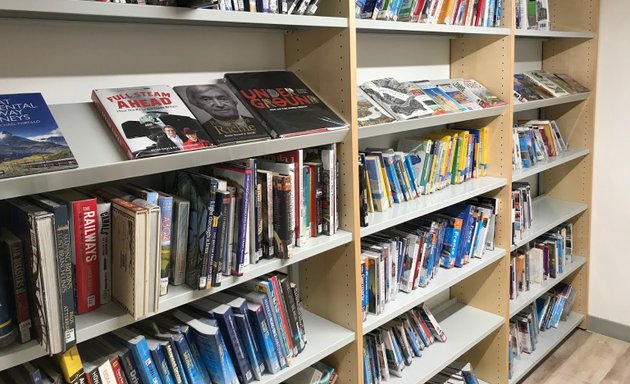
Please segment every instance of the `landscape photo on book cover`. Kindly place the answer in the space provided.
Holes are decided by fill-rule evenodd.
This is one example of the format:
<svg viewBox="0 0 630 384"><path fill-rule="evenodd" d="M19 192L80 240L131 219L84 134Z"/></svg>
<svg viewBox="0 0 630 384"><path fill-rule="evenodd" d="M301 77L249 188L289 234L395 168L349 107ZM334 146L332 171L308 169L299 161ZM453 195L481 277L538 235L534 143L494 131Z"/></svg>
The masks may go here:
<svg viewBox="0 0 630 384"><path fill-rule="evenodd" d="M77 168L78 164L40 93L29 93L27 94L18 94L0 95L0 179L65 169Z"/></svg>

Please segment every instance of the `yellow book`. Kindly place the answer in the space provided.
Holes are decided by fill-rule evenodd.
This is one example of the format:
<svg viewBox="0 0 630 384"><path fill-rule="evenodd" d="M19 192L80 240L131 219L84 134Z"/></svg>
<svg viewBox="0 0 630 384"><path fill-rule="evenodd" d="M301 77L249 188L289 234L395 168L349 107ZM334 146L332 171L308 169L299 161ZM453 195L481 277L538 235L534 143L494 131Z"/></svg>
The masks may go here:
<svg viewBox="0 0 630 384"><path fill-rule="evenodd" d="M453 21L452 20L452 15L454 6L456 2L456 0L443 0L444 2L438 18L438 24L446 24L451 25Z"/></svg>
<svg viewBox="0 0 630 384"><path fill-rule="evenodd" d="M467 167L471 165L469 162L469 145L471 136L469 131L460 131L460 135L462 136L462 150L460 154L459 163L460 173L459 178L460 176L460 183L463 182L472 175L469 172L472 170Z"/></svg>
<svg viewBox="0 0 630 384"><path fill-rule="evenodd" d="M488 128L484 127L480 129L481 153L481 167L480 165L481 175L479 176L487 176L488 160L489 141L488 132Z"/></svg>
<svg viewBox="0 0 630 384"><path fill-rule="evenodd" d="M443 189L446 185L450 184L450 180L447 180L448 172L449 168L449 164L452 164L451 158L452 136L438 132L427 135L437 141L441 142L440 149L439 160L438 158L439 171L437 175L438 177L438 189Z"/></svg>
<svg viewBox="0 0 630 384"><path fill-rule="evenodd" d="M394 203L392 192L392 190L389 179L387 175L381 154L377 155L378 159L379 157L379 163L378 161L380 172L381 178L385 191L387 198L387 208L392 207Z"/></svg>
<svg viewBox="0 0 630 384"><path fill-rule="evenodd" d="M80 378L82 378L84 374L83 365L76 345L70 348L66 351L57 355L57 359L59 363L61 369L66 383L74 383L79 382Z"/></svg>

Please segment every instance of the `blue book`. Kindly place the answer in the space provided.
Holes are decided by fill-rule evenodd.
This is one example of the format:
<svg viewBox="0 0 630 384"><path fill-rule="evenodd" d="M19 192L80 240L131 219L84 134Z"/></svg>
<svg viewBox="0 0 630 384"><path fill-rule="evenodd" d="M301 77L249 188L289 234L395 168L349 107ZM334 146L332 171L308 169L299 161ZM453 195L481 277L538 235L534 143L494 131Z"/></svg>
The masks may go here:
<svg viewBox="0 0 630 384"><path fill-rule="evenodd" d="M271 333L270 328L265 317L262 305L255 303L247 302L248 314L250 324L255 336L258 341L266 368L269 373L274 374L278 372L281 368L277 353Z"/></svg>
<svg viewBox="0 0 630 384"><path fill-rule="evenodd" d="M194 341L199 349L201 358L209 372L213 383L224 384L239 384L235 369L218 327L213 326L203 322L188 315L181 311L174 311L173 316L191 327L194 332ZM203 381L204 383L210 381Z"/></svg>
<svg viewBox="0 0 630 384"><path fill-rule="evenodd" d="M472 240L473 231L475 226L475 222L473 212L474 207L472 205L463 203L450 206L440 212L450 216L462 219L462 231L459 242L455 264L456 267L461 267L467 261L466 256L466 251L470 248L470 244Z"/></svg>
<svg viewBox="0 0 630 384"><path fill-rule="evenodd" d="M228 305L232 308L241 339L245 342L245 338L249 339L251 344L245 343L246 349L254 376L258 381L265 371L265 367L260 347L251 327L251 323L249 318L247 302L244 298L234 296L224 292L220 292L212 295L211 299L217 302ZM238 320L237 315L241 315L243 319L242 323Z"/></svg>
<svg viewBox="0 0 630 384"><path fill-rule="evenodd" d="M60 131L45 101L40 93L26 93L22 94L10 94L0 95L0 152L3 156L0 162L0 179L67 169L77 168L78 164L64 137Z"/></svg>
<svg viewBox="0 0 630 384"><path fill-rule="evenodd" d="M152 357L158 369L158 372L163 383L166 384L175 384L169 365L167 361L166 355L164 349L165 345L169 342L148 338L146 340Z"/></svg>
<svg viewBox="0 0 630 384"><path fill-rule="evenodd" d="M131 330L124 328L120 328L112 332L116 336L128 346L132 353L135 365L141 378L144 383L155 384L163 384L154 361L152 358L150 351L145 338L137 333Z"/></svg>
<svg viewBox="0 0 630 384"><path fill-rule="evenodd" d="M291 365L290 364L294 355L292 348L292 342L291 335L288 334L285 329L280 311L280 302L277 297L272 282L265 280L260 280L255 285L255 289L259 292L266 294L270 304L270 308L272 312L273 316L278 332L287 361L287 365Z"/></svg>
<svg viewBox="0 0 630 384"><path fill-rule="evenodd" d="M222 304L213 309L214 317L217 322L222 335L224 335L227 349L234 364L239 380L242 384L246 384L253 380L253 374L248 357L243 346L243 342L239 336L232 310L229 306Z"/></svg>

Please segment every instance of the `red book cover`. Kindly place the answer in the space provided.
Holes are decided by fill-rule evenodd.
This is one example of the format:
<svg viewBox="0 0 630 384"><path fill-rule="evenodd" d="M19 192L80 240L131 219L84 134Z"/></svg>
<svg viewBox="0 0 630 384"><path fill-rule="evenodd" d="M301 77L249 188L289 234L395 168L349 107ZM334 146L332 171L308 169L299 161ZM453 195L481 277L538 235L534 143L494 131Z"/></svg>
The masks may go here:
<svg viewBox="0 0 630 384"><path fill-rule="evenodd" d="M110 363L112 367L115 376L116 382L118 384L127 384L126 378L121 366L120 361L118 357L114 357L110 359Z"/></svg>
<svg viewBox="0 0 630 384"><path fill-rule="evenodd" d="M281 292L277 276L275 275L268 275L267 278L270 283L271 283L274 294L282 322L282 326L287 337L287 342L293 354L293 356L297 356L297 346L294 345L293 340L293 335L292 330L289 324L288 316L286 312L286 304L284 303L284 299Z"/></svg>
<svg viewBox="0 0 630 384"><path fill-rule="evenodd" d="M95 197L72 202L73 235L76 261L77 307L78 314L89 312L97 308L100 304L100 282L98 256L98 227L97 206Z"/></svg>

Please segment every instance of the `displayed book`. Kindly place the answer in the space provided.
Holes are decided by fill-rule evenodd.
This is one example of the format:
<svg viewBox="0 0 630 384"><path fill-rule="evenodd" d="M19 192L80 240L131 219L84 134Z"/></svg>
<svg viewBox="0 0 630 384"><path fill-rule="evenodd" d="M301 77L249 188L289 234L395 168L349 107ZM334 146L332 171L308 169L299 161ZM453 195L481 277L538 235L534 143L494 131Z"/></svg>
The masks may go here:
<svg viewBox="0 0 630 384"><path fill-rule="evenodd" d="M499 106L506 105L506 102L502 100L477 81L473 79L465 79L467 80L455 81L453 84L458 90L462 92L477 103L477 104L483 108L495 107Z"/></svg>
<svg viewBox="0 0 630 384"><path fill-rule="evenodd" d="M562 73L552 73L541 70L537 70L514 75L514 96L517 101L522 102L544 99L552 97L569 96L567 95L590 92L588 88L582 85L574 79L566 74Z"/></svg>
<svg viewBox="0 0 630 384"><path fill-rule="evenodd" d="M288 137L310 133L321 132L346 128L349 126L332 110L294 73L286 71L270 71L264 72L225 73L225 81L244 105L248 108L252 115L262 123L273 138Z"/></svg>
<svg viewBox="0 0 630 384"><path fill-rule="evenodd" d="M10 94L0 95L0 179L77 168L78 163L48 107L44 99L40 93L24 93L22 94Z"/></svg>
<svg viewBox="0 0 630 384"><path fill-rule="evenodd" d="M524 74L514 74L514 96L518 101L523 102L545 99L553 97L551 93L533 81L527 76Z"/></svg>
<svg viewBox="0 0 630 384"><path fill-rule="evenodd" d="M407 91L406 87L393 78L385 78L365 82L360 86L363 91L376 102L392 116L398 120L406 120L433 114L433 110L422 101L420 97L415 96Z"/></svg>
<svg viewBox="0 0 630 384"><path fill-rule="evenodd" d="M541 162L559 155L568 150L568 144L561 132L556 122L552 120L533 120L521 123L513 128L513 155L512 157L513 169L521 169L530 168Z"/></svg>
<svg viewBox="0 0 630 384"><path fill-rule="evenodd" d="M206 132L173 89L165 85L122 88L100 89L92 90L92 100L128 158L132 159L199 149L214 145Z"/></svg>
<svg viewBox="0 0 630 384"><path fill-rule="evenodd" d="M192 112L215 144L219 145L231 143L238 143L250 141L269 139L269 135L260 122L255 119L234 94L226 84L206 84L204 85L176 86L174 89Z"/></svg>
<svg viewBox="0 0 630 384"><path fill-rule="evenodd" d="M551 80L547 72L541 71L528 71L523 73L529 80L537 85L542 88L553 96L553 97L568 96L570 93L557 83Z"/></svg>
<svg viewBox="0 0 630 384"><path fill-rule="evenodd" d="M388 123L396 120L390 116L388 112L381 107L362 91L360 87L357 87L358 118L359 127Z"/></svg>

